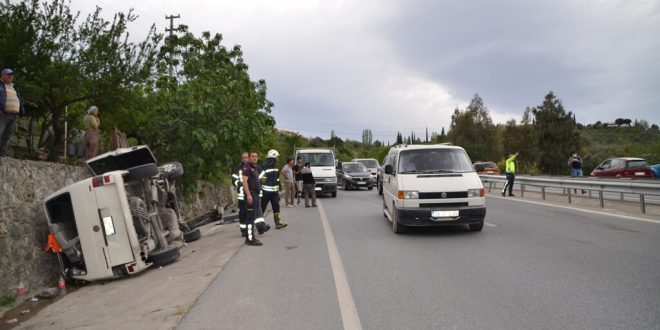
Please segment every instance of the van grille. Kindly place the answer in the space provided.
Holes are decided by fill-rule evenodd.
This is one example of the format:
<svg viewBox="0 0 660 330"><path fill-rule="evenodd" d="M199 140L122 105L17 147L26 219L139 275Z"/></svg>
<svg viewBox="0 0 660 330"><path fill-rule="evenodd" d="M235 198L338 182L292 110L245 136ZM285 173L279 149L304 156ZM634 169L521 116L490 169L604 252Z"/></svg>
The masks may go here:
<svg viewBox="0 0 660 330"><path fill-rule="evenodd" d="M420 203L419 207L424 208L450 208L463 207L468 206L468 203Z"/></svg>
<svg viewBox="0 0 660 330"><path fill-rule="evenodd" d="M444 198L442 196L443 192L430 192L432 193L419 193L419 199L440 199ZM467 191L458 191L460 192L444 192L445 194L446 193L446 199L455 198L468 198Z"/></svg>

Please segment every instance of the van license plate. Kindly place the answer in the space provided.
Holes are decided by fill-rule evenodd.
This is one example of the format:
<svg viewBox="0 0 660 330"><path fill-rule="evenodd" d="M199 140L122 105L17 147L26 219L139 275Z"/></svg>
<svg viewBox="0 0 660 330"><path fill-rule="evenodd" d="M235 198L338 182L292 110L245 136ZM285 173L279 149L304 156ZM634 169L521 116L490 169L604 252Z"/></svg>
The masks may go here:
<svg viewBox="0 0 660 330"><path fill-rule="evenodd" d="M432 211L432 217L434 218L453 217L458 217L459 215L459 211L457 210L453 210L451 211Z"/></svg>

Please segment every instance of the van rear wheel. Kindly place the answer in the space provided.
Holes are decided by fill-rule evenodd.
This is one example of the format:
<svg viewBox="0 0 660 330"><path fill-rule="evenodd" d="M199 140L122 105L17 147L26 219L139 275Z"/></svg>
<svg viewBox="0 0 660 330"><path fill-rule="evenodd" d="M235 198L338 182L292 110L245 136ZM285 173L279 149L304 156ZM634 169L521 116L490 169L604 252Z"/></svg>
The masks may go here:
<svg viewBox="0 0 660 330"><path fill-rule="evenodd" d="M161 266L166 265L173 262L180 256L179 247L171 245L166 248L159 250L154 251L150 251L147 261L152 262L154 266Z"/></svg>
<svg viewBox="0 0 660 330"><path fill-rule="evenodd" d="M133 167L127 169L128 173L124 177L124 182L130 182L154 176L158 174L158 166L154 163L147 163L149 164L144 164Z"/></svg>

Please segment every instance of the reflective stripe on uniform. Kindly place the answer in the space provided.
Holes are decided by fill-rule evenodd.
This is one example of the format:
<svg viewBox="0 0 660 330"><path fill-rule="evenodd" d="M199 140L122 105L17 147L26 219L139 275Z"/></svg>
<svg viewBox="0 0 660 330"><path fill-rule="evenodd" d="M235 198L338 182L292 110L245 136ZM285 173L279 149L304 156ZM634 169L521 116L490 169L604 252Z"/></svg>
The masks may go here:
<svg viewBox="0 0 660 330"><path fill-rule="evenodd" d="M263 217L258 217L260 218L256 218L254 222L256 224L262 222L266 223L265 222L265 221Z"/></svg>
<svg viewBox="0 0 660 330"><path fill-rule="evenodd" d="M278 192L279 190L279 186L268 186L264 185L263 187L262 185L262 190L270 192Z"/></svg>

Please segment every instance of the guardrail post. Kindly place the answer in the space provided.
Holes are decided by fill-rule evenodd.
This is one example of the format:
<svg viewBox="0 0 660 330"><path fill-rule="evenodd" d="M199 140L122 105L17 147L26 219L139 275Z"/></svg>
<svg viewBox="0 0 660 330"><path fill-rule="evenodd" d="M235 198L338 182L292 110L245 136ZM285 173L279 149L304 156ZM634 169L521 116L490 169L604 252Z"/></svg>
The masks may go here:
<svg viewBox="0 0 660 330"><path fill-rule="evenodd" d="M590 200L592 197L592 190L588 190L588 195Z"/></svg>
<svg viewBox="0 0 660 330"><path fill-rule="evenodd" d="M624 202L624 193L622 193L624 192L620 193L620 201L623 202Z"/></svg>
<svg viewBox="0 0 660 330"><path fill-rule="evenodd" d="M492 191L493 183L491 180L489 183L489 190L487 191L491 192Z"/></svg>
<svg viewBox="0 0 660 330"><path fill-rule="evenodd" d="M521 197L524 197L525 185L523 184L521 184Z"/></svg>
<svg viewBox="0 0 660 330"><path fill-rule="evenodd" d="M542 199L544 200L546 199L545 190L545 186L543 186L541 187Z"/></svg>
<svg viewBox="0 0 660 330"><path fill-rule="evenodd" d="M571 191L572 190L568 189L567 190L568 203L571 204L572 202L572 198L571 198L572 196Z"/></svg>
<svg viewBox="0 0 660 330"><path fill-rule="evenodd" d="M645 199L644 194L640 194L640 207L641 213L645 214Z"/></svg>
<svg viewBox="0 0 660 330"><path fill-rule="evenodd" d="M603 208L604 208L604 205L603 194L602 190L599 190L598 195L599 193L600 207Z"/></svg>

